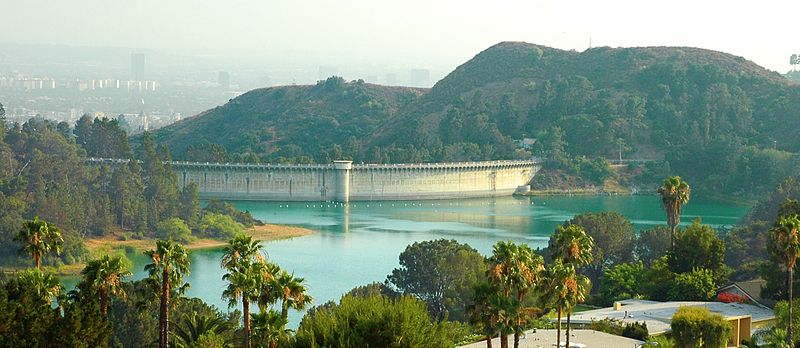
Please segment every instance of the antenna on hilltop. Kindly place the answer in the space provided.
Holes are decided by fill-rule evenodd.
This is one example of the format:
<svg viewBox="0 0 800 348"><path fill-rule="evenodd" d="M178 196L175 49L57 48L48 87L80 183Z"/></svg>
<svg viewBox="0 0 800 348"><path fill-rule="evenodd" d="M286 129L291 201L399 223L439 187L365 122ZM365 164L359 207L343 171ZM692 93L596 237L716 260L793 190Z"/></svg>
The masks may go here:
<svg viewBox="0 0 800 348"><path fill-rule="evenodd" d="M589 40L589 49L593 48L592 47L592 38L590 35Z"/></svg>

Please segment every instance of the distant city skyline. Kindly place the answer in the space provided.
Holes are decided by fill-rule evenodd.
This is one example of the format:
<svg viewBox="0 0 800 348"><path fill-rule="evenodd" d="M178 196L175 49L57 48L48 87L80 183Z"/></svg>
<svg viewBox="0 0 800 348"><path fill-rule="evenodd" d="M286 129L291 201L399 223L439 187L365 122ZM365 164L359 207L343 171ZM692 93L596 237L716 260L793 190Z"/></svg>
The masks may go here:
<svg viewBox="0 0 800 348"><path fill-rule="evenodd" d="M75 0L67 2L0 0L6 13L12 14L0 22L0 31L11 34L1 38L4 43L131 47L175 52L238 62L255 63L266 61L273 65L338 66L341 72L349 66L382 68L361 76L385 76L392 73L403 76L401 70L391 71L383 67L402 67L402 71L425 68L431 71L431 83L484 49L500 41L524 41L562 49L583 51L591 45L618 47L643 46L691 46L721 51L741 56L769 69L784 73L790 69L789 55L800 52L800 47L794 47L794 15L800 8L798 2L767 2L737 6L729 2L679 0L670 2L612 1L597 2L569 1L500 1L496 2L441 0L433 2L411 0L403 2L306 0L302 2L283 0L206 1L201 4L191 0L119 2L96 0ZM31 18L45 25L28 25Z"/></svg>

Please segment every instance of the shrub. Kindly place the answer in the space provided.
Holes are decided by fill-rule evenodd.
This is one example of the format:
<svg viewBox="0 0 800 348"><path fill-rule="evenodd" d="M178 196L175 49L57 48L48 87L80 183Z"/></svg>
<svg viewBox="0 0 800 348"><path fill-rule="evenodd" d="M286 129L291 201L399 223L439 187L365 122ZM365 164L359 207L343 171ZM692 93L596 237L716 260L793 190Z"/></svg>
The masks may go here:
<svg viewBox="0 0 800 348"><path fill-rule="evenodd" d="M156 226L156 236L161 239L168 240L170 239L180 243L190 243L193 239L191 231L187 225L182 219L176 218L172 218L159 222Z"/></svg>
<svg viewBox="0 0 800 348"><path fill-rule="evenodd" d="M623 328L621 334L622 336L643 341L649 337L649 332L645 322L636 322L634 323L627 323Z"/></svg>
<svg viewBox="0 0 800 348"><path fill-rule="evenodd" d="M409 296L403 296L394 300L384 296L357 297L343 296L339 303L317 309L303 318L295 336L297 347L451 347L455 344L450 340L451 334L447 332L448 328L440 324L432 323L425 303Z"/></svg>
<svg viewBox="0 0 800 348"><path fill-rule="evenodd" d="M243 232L243 225L234 220L231 216L214 213L208 213L204 215L200 225L200 229L204 236L208 237L226 239L230 239Z"/></svg>
<svg viewBox="0 0 800 348"><path fill-rule="evenodd" d="M671 326L674 339L677 347L681 347L692 348L696 347L719 348L725 347L731 335L732 328L728 322L720 315L710 313L708 309L703 307L688 306L679 308L672 319Z"/></svg>
<svg viewBox="0 0 800 348"><path fill-rule="evenodd" d="M747 297L742 295L727 293L719 293L716 298L718 302L729 303L746 303L749 301Z"/></svg>

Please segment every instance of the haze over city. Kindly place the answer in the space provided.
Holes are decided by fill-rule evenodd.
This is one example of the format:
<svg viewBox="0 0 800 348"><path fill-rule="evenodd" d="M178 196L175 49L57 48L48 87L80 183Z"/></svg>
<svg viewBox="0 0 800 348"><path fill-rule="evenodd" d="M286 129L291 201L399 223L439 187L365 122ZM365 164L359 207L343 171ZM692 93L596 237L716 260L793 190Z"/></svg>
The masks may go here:
<svg viewBox="0 0 800 348"><path fill-rule="evenodd" d="M727 52L742 56L770 69L783 72L789 69L788 56L793 52L789 43L795 41L795 14L800 8L800 3L788 1L770 1L738 7L723 1L675 1L643 4L639 1L500 1L489 6L483 1L413 1L394 2L361 0L345 1L310 0L306 1L165 1L108 2L100 0L81 0L58 2L40 0L26 1L3 0L3 12L7 14L0 24L0 31L7 33L0 42L20 44L50 44L99 47L106 46L161 50L170 53L204 56L234 63L262 63L291 66L306 65L336 65L342 69L366 65L386 70L393 66L413 66L430 68L437 79L484 49L500 41L516 40L581 51L591 46L694 46Z"/></svg>

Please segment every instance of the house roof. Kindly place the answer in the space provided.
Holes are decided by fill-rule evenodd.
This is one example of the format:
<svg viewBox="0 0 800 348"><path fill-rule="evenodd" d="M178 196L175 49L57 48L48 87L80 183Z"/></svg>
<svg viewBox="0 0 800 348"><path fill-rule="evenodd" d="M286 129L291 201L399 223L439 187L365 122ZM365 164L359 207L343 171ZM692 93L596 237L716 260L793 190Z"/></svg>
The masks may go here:
<svg viewBox="0 0 800 348"><path fill-rule="evenodd" d="M572 323L588 324L594 321L606 319L618 320L624 323L645 322L650 334L660 334L670 331L670 325L672 317L679 308L685 306L700 306L708 308L713 313L717 313L728 319L732 319L751 316L753 323L774 319L774 314L772 310L757 306L745 304L713 302L694 302L686 301L664 302L631 299L618 302L622 305L619 311L612 307L574 313L571 318Z"/></svg>
<svg viewBox="0 0 800 348"><path fill-rule="evenodd" d="M719 288L718 293L722 293L734 288L747 296L750 300L759 305L769 307L773 307L775 301L762 298L761 295L762 290L766 285L766 280L760 279L756 279L752 280L734 282Z"/></svg>

